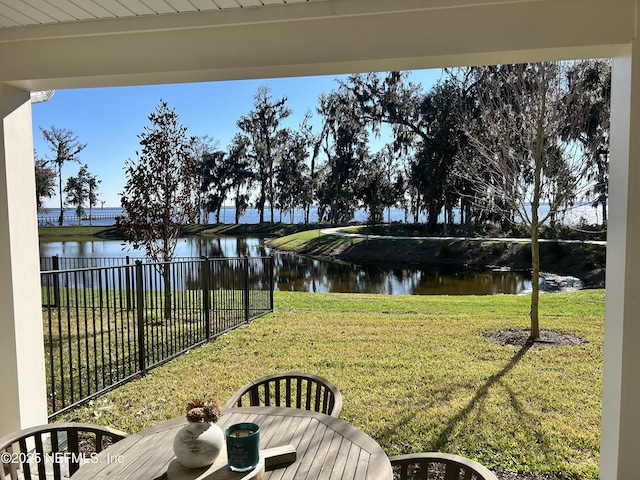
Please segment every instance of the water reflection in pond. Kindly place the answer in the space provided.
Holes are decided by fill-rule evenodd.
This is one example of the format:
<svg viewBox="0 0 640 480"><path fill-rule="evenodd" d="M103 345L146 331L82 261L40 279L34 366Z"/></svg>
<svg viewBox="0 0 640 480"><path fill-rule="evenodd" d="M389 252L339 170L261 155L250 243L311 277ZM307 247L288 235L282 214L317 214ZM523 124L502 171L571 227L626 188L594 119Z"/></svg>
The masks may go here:
<svg viewBox="0 0 640 480"><path fill-rule="evenodd" d="M515 294L531 289L530 277L522 272L458 270L429 270L406 268L385 268L374 266L360 266L271 251L257 238L243 237L200 236L180 240L176 250L176 257L224 256L229 257L274 255L275 271L275 289L285 291L400 294L489 295L502 293ZM40 242L40 253L42 257L58 256L72 258L119 258L144 256L141 252L123 250L121 240L94 240L85 242L69 241Z"/></svg>
<svg viewBox="0 0 640 480"><path fill-rule="evenodd" d="M361 266L307 258L288 254L280 254L275 257L277 286L277 290L315 292L344 292L394 294L488 295L502 293L521 293L531 288L530 278L521 272L463 271L432 269L428 270L407 268L384 268L373 266Z"/></svg>

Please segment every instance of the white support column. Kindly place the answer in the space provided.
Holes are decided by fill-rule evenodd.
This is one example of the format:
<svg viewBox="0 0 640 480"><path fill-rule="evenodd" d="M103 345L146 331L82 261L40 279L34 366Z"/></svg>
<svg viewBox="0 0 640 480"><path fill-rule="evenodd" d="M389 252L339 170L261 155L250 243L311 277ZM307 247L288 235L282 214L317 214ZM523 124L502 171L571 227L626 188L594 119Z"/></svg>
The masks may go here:
<svg viewBox="0 0 640 480"><path fill-rule="evenodd" d="M0 105L2 121L0 125L0 393L0 436L25 427L47 422L47 415L41 299L39 275L39 255L37 229L31 107L29 93L0 83Z"/></svg>
<svg viewBox="0 0 640 480"><path fill-rule="evenodd" d="M614 58L612 88L611 147L607 260L605 346L600 472L601 480L636 480L640 474L640 356L640 44L635 40L621 56Z"/></svg>

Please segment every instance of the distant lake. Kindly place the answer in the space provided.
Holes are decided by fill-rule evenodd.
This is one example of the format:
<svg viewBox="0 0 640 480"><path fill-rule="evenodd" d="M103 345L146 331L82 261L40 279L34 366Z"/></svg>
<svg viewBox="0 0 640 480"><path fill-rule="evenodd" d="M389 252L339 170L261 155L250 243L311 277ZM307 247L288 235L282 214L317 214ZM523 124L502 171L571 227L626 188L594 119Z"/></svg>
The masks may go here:
<svg viewBox="0 0 640 480"><path fill-rule="evenodd" d="M569 211L561 222L569 224L578 224L584 222L588 224L600 224L602 220L599 216L602 212L586 202L575 206ZM95 218L91 223L96 226L105 226L114 224L113 216L121 215L123 210L119 208L107 207L103 208L94 208L92 213ZM275 208L273 221L288 223L304 223L304 211L296 208L292 218L287 211L282 213ZM47 212L38 214L39 225L53 224L58 226L59 208L51 208ZM405 211L397 208L392 208L384 213L384 222L405 222ZM252 224L259 223L259 211L254 208L248 208L244 215L239 219L241 224ZM231 206L225 206L221 211L220 222L230 224L235 223L235 208ZM78 221L73 209L65 209L64 225L77 225ZM364 223L367 219L367 211L360 209L355 212L353 221ZM310 212L310 222L318 222L318 214L317 207L311 207ZM265 212L265 221L271 221L269 208ZM454 208L454 222L459 221L458 211ZM216 219L214 215L209 215L209 224L215 223ZM418 222L426 222L426 217L420 214ZM82 220L82 225L89 225L89 220ZM407 221L412 222L414 217L410 216ZM545 212L545 207L541 206L541 211ZM440 217L439 222L444 221Z"/></svg>
<svg viewBox="0 0 640 480"><path fill-rule="evenodd" d="M426 269L404 268L384 268L373 266L360 266L318 259L292 254L275 252L266 247L261 239L252 237L198 236L179 240L176 252L177 257L223 256L228 257L274 255L275 273L275 290L286 291L425 295L431 294L454 295L470 294L474 295L519 294L531 289L530 275L520 272ZM56 255L69 258L105 258L144 257L142 252L123 250L121 240L94 240L85 242L69 241L40 241L40 257L49 257Z"/></svg>

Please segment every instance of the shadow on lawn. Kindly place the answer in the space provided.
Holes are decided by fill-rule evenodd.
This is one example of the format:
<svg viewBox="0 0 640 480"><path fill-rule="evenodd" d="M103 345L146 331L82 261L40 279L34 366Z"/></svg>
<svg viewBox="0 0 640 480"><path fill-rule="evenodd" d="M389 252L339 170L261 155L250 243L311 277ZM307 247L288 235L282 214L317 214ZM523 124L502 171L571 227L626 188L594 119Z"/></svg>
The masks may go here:
<svg viewBox="0 0 640 480"><path fill-rule="evenodd" d="M466 406L457 414L450 419L444 429L433 439L432 444L434 451L440 451L448 442L451 435L455 430L457 425L466 419L466 418L480 401L487 396L489 390L495 383L499 381L513 369L524 356L532 346L531 344L526 344L512 357L508 364L497 373L489 377L476 393Z"/></svg>
<svg viewBox="0 0 640 480"><path fill-rule="evenodd" d="M532 344L524 344L500 371L490 376L470 400L465 407L447 421L445 425L439 433L434 434L433 439L428 442L427 451L443 451L459 424L464 422L478 404L488 395L489 391L496 383L501 381L522 359L532 346ZM416 417L414 411L407 411L406 414L399 418L393 423L389 423L375 436L379 440L384 439L394 443L402 449L402 445L397 445L397 438L398 432L405 428L410 428L410 424L414 422ZM522 403L518 401L513 392L509 390L509 395L513 406L520 414L524 414ZM448 398L452 392L440 392L444 394L444 398ZM398 453L409 453L407 450ZM405 450L410 445L404 445Z"/></svg>

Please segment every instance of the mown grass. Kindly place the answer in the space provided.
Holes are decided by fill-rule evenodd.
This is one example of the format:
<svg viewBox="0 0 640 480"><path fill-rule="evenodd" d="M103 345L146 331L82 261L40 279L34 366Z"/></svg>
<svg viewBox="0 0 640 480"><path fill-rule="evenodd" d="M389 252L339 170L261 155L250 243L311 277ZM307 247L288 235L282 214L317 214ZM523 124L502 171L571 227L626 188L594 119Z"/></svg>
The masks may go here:
<svg viewBox="0 0 640 480"><path fill-rule="evenodd" d="M107 226L90 226L67 225L63 226L40 226L38 229L40 239L51 241L57 239L68 241L84 241L98 238L116 240L122 240L124 237L120 229L115 225ZM191 225L186 227L183 233L183 237L200 234L211 227L207 225Z"/></svg>
<svg viewBox="0 0 640 480"><path fill-rule="evenodd" d="M148 376L110 392L86 406L70 412L69 416L117 427L133 432L182 414L184 401L198 395L213 395L221 404L246 382L270 373L294 370L313 372L331 379L345 396L341 417L374 437L389 454L436 450L462 454L491 467L523 472L556 472L575 479L597 479L601 405L604 307L604 290L593 290L541 296L541 328L562 331L582 337L586 342L578 346L556 347L522 347L500 346L490 341L483 333L498 330L528 328L528 296L494 296L488 297L396 296L275 292L276 311L194 350L152 371Z"/></svg>
<svg viewBox="0 0 640 480"><path fill-rule="evenodd" d="M243 235L254 236L283 236L315 228L323 228L331 225L325 224L296 224L274 223L264 223L260 224L222 224L214 225L196 224L185 227L182 237L197 235L220 235L239 236ZM61 227L49 225L38 227L40 239L52 240L59 238L63 240L88 240L96 237L117 240L125 239L122 233L116 226L86 226L70 225Z"/></svg>

